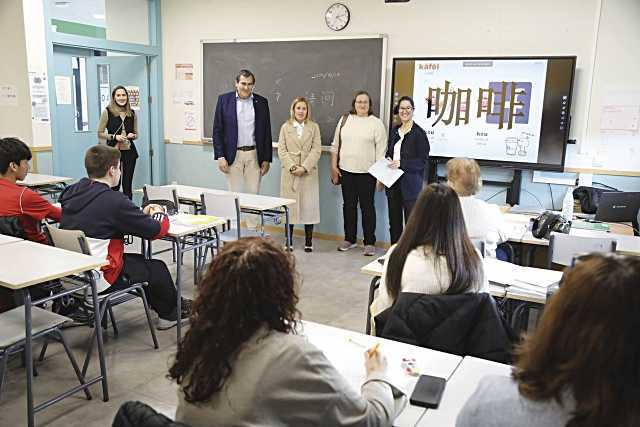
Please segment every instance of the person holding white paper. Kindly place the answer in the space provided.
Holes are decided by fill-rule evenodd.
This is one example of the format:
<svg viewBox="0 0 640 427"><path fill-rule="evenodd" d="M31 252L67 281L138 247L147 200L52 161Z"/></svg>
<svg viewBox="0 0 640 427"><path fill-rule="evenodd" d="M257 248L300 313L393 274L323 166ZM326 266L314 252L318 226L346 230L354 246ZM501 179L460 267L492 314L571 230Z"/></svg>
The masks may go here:
<svg viewBox="0 0 640 427"><path fill-rule="evenodd" d="M414 102L412 98L404 95L394 109L394 113L398 115L401 123L393 128L389 136L388 146L386 156L389 161L389 167L403 170L403 175L390 187L386 189L388 204L391 244L398 242L403 230L403 226L407 221L414 204L423 187L425 167L429 157L430 145L425 131L417 124L413 120Z"/></svg>

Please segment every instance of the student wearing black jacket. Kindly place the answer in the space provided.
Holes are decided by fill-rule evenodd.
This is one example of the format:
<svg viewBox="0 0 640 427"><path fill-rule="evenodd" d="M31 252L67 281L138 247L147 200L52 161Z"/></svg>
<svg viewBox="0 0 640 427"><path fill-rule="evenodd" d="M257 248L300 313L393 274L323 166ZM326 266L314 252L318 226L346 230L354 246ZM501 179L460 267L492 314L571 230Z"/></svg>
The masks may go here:
<svg viewBox="0 0 640 427"><path fill-rule="evenodd" d="M426 133L420 126L413 121L414 101L410 96L402 96L394 112L399 116L401 124L394 127L390 134L386 156L390 160L389 167L403 170L403 174L391 187L386 190L388 204L391 244L398 242L403 230L403 224L407 222L410 213L423 187L425 166L428 160L430 148Z"/></svg>
<svg viewBox="0 0 640 427"><path fill-rule="evenodd" d="M88 177L66 188L60 198L62 213L60 224L61 229L80 230L87 236L92 255L105 258L110 264L101 268L103 278L99 284L99 291L106 293L119 290L131 283L148 282L149 286L144 289L152 309L158 313L157 329L167 329L177 324L176 290L172 277L165 263L160 260L147 260L141 254L124 253L124 235L130 234L147 239L157 239L166 235L169 229L169 219L159 205L148 205L143 211L131 202L124 194L110 189L120 180L120 150L104 145L97 145L88 149L84 159ZM183 300L182 309L182 318L187 319L190 313L190 300ZM162 213L162 217L159 221L152 217L153 213Z"/></svg>

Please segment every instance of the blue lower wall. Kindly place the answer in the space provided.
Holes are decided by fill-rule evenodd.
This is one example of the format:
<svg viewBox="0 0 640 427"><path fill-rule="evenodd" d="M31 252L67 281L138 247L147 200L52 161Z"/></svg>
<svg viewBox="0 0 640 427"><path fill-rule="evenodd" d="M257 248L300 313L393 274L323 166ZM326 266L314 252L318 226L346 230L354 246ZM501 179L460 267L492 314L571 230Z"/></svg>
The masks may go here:
<svg viewBox="0 0 640 427"><path fill-rule="evenodd" d="M166 183L176 182L182 184L221 189L227 189L225 177L217 168L217 164L213 159L212 146L166 144ZM323 154L319 163L320 179L321 223L315 228L319 232L334 235L343 235L342 202L340 187L331 184L329 178L330 155ZM551 185L532 182L532 171L523 171L521 199L521 206L539 206L549 209L553 207L560 209L567 187L562 185ZM377 216L376 236L378 241L389 242L387 203L384 192L376 193L375 201ZM281 166L274 149L274 158L271 169L261 184L261 194L279 196ZM593 180L627 191L640 191L640 178L609 176L594 176ZM491 203L504 204L506 193L504 187L484 186L478 196L483 199L491 198ZM491 168L482 168L483 179L495 181L509 181L513 175L510 169ZM440 174L444 176L444 171L440 170Z"/></svg>

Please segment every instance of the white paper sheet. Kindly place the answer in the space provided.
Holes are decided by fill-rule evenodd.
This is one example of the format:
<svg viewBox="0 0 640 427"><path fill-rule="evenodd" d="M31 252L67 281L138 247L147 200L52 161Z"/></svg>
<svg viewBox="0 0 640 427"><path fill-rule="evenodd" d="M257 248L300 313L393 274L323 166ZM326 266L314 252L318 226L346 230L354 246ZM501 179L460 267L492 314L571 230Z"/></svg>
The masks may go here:
<svg viewBox="0 0 640 427"><path fill-rule="evenodd" d="M71 78L67 76L55 76L56 101L58 105L68 105L72 103L71 84Z"/></svg>
<svg viewBox="0 0 640 427"><path fill-rule="evenodd" d="M391 187L400 177L404 172L400 169L396 169L388 167L390 161L386 159L381 159L375 163L369 168L368 172L372 175L379 181L383 183L387 187Z"/></svg>

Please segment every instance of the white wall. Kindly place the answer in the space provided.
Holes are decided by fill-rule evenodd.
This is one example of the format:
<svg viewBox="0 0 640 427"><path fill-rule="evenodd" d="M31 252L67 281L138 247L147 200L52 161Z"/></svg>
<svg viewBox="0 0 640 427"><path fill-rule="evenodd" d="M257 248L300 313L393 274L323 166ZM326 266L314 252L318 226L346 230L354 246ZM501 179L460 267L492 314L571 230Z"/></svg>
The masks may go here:
<svg viewBox="0 0 640 427"><path fill-rule="evenodd" d="M540 0L536 2L505 0L491 0L484 2L472 0L453 0L446 2L414 0L408 3L386 4L381 0L346 0L352 14L351 24L340 35L383 33L388 35L387 94L390 93L392 57L408 56L553 55L578 55L571 138L583 139L586 121L584 116L593 59L594 31L598 0ZM199 70L201 66L200 40L207 39L306 37L338 35L325 27L323 15L329 3L325 0L281 0L275 1L253 0L233 1L211 0L162 0L162 18L164 85L165 136L175 142L200 139L201 131L183 131L183 106L172 104L174 85L174 63L194 63L196 71L194 87L200 94L202 82ZM201 106L197 105L198 123L202 123ZM388 95L383 110L388 111Z"/></svg>
<svg viewBox="0 0 640 427"><path fill-rule="evenodd" d="M32 143L31 108L27 69L27 58L22 4L22 0L1 0L0 5L0 27L4 33L0 40L0 51L3 57L4 64L0 68L0 85L11 85L16 88L18 106L0 106L0 137L15 136L30 144Z"/></svg>
<svg viewBox="0 0 640 427"><path fill-rule="evenodd" d="M142 44L149 45L149 34L148 15L149 0L105 0L106 20L106 35L108 40ZM183 4L187 4L186 0Z"/></svg>
<svg viewBox="0 0 640 427"><path fill-rule="evenodd" d="M23 15L25 27L29 29L25 33L25 39L27 59L27 67L29 72L47 73L47 65L45 29L44 20L44 10L42 1L23 0ZM50 146L52 142L51 133L51 124L47 122L32 121L32 146ZM55 98L50 101L50 108L55 108ZM51 75L47 79L54 79Z"/></svg>

